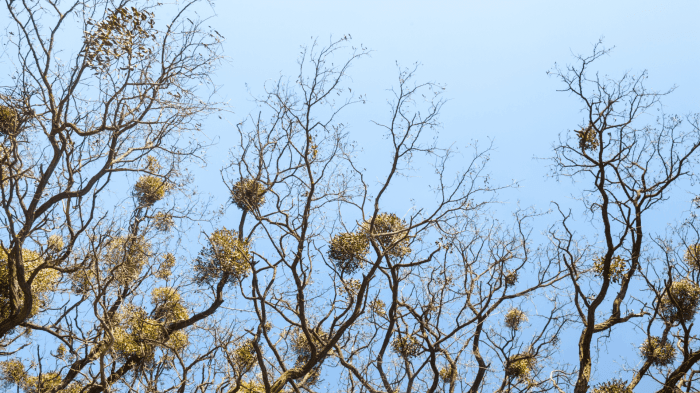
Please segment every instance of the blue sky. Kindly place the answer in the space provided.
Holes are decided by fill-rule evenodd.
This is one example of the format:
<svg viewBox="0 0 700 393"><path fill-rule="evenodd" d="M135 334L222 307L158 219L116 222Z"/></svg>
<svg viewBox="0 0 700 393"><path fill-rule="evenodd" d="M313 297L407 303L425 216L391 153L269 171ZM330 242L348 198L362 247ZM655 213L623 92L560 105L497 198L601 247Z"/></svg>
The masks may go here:
<svg viewBox="0 0 700 393"><path fill-rule="evenodd" d="M613 53L598 63L600 71L614 76L626 71L649 70L649 87L661 90L677 85L677 91L664 101L668 112L682 114L697 110L700 97L700 79L696 74L700 66L700 25L700 2L604 1L353 1L220 1L215 4L212 26L227 38L223 48L228 59L215 78L222 86L221 95L235 112L226 116L227 123L212 123L208 135L222 137L220 145L211 150L210 170L224 162L230 127L255 109L248 93L261 94L264 81L294 74L300 45L309 45L313 36L326 43L330 38L352 34L352 45L362 44L373 50L371 57L357 61L350 72L352 90L368 96L368 105L348 110L351 135L362 143L364 137L374 135L370 119L381 120L386 111L387 88L396 85L397 63L405 67L417 62L422 63L417 80L438 82L446 85L445 98L450 100L442 112L443 129L440 138L444 145L464 146L473 139L486 143L492 138L496 147L490 168L493 176L503 184L515 179L521 181L522 188L505 199L546 209L554 194L566 195L554 181L545 179L547 162L532 159L551 156L551 144L559 133L576 127L581 118L575 98L555 91L562 86L545 72L557 62L562 65L573 62L572 53L589 54L592 44L603 36L606 46L615 46ZM368 157L373 157L371 145L368 140L364 145Z"/></svg>

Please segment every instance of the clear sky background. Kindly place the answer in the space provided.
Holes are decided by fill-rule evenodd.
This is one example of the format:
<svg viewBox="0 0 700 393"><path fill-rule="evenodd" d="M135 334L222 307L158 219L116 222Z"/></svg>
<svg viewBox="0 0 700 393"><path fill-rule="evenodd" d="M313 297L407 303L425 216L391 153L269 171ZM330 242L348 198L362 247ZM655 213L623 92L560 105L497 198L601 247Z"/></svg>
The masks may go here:
<svg viewBox="0 0 700 393"><path fill-rule="evenodd" d="M233 127L251 111L257 112L249 94L262 94L264 82L282 75L294 76L300 46L310 44L317 36L321 44L351 33L353 46L361 44L373 50L371 57L357 61L350 71L352 90L368 96L368 105L348 110L343 121L349 125L352 138L364 143L366 157L377 157L373 150L381 148L372 137L379 131L369 121L386 119L388 88L397 85L397 61L402 67L421 62L417 80L446 84L445 97L450 100L442 112L443 129L440 138L443 145L465 146L471 139L485 144L492 138L495 147L490 168L495 179L504 184L514 179L522 183L517 193L503 198L546 209L549 201L567 195L555 181L545 179L547 162L532 159L551 156L551 145L559 133L574 129L582 119L578 102L568 94L555 91L563 85L545 73L556 63L563 65L573 63L572 53L589 54L593 44L603 36L606 47L616 46L611 55L597 62L601 72L616 76L625 71L649 70L648 87L661 90L677 85L677 91L664 101L666 112L682 114L700 110L700 22L700 0L667 2L649 1L359 1L216 1L211 23L226 39L224 50L228 60L214 79L222 85L221 95L235 113L225 116L226 122L211 122L206 133L222 138L220 144L210 151L210 170L223 163ZM212 11L202 9L203 16Z"/></svg>
<svg viewBox="0 0 700 393"><path fill-rule="evenodd" d="M552 156L551 146L560 134L576 128L582 119L581 107L575 98L555 90L563 87L558 80L545 74L556 62L563 66L574 62L573 54L590 54L593 44L603 36L605 45L616 49L597 64L601 73L616 77L627 71L649 70L648 88L664 90L676 85L678 90L664 100L664 112L682 114L700 111L700 1L402 1L217 1L211 23L226 39L224 50L228 60L214 77L222 87L220 94L233 110L221 120L213 119L206 126L208 136L221 139L209 152L209 166L197 182L202 191L212 193L220 204L229 196L216 171L225 164L227 149L234 143L232 126L257 110L249 94L262 94L264 82L284 75L295 76L299 48L317 37L322 44L351 33L353 46L362 44L373 51L370 57L359 60L350 71L352 91L368 95L368 104L349 109L341 120L350 126L351 138L359 141L365 152L361 157L367 167L385 164L378 128L369 121L386 119L388 88L397 85L397 61L401 66L422 63L416 80L446 84L445 97L450 100L442 112L441 144L464 147L473 139L487 145L493 139L495 149L489 169L497 184L518 180L521 187L500 196L506 202L498 213L505 216L519 205L548 210L553 200L564 202L580 191L569 183L559 183L546 177L548 161L533 158ZM607 347L602 347L606 360L599 364L593 379L599 381L614 377L605 365L615 363L611 370L619 370L623 359L638 348L639 341L615 332ZM687 187L679 195L678 203L666 204L648 228L652 232L663 232L666 224L686 212L693 190ZM403 200L429 198L429 194L404 183L403 188L412 192L395 195ZM576 361L576 336L563 341L562 352L571 354L569 361ZM223 221L237 220L239 212L230 208ZM545 219L551 225L556 216ZM203 16L212 11L202 8Z"/></svg>

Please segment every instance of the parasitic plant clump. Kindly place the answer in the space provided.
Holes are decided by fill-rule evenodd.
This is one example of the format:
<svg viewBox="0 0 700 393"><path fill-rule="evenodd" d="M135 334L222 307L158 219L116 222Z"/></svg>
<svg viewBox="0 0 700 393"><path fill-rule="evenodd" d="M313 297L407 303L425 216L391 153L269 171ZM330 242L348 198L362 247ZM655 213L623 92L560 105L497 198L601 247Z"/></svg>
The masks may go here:
<svg viewBox="0 0 700 393"><path fill-rule="evenodd" d="M504 322L505 326L515 331L519 330L522 323L528 321L527 315L522 311L516 308L512 308L505 314Z"/></svg>
<svg viewBox="0 0 700 393"><path fill-rule="evenodd" d="M168 323L187 319L189 314L186 308L182 304L181 297L176 289L169 287L153 288L151 295L151 302L155 307L155 308L152 314L154 319L162 323Z"/></svg>
<svg viewBox="0 0 700 393"><path fill-rule="evenodd" d="M696 269L700 269L700 244L693 244L688 247L684 255L684 259L687 264L692 267Z"/></svg>
<svg viewBox="0 0 700 393"><path fill-rule="evenodd" d="M515 270L507 270L504 276L505 285L508 287L512 287L517 283L518 279L518 272Z"/></svg>
<svg viewBox="0 0 700 393"><path fill-rule="evenodd" d="M56 287L56 283L59 281L60 275L56 270L49 268L44 268L34 278L31 284L32 293L33 297L32 306L29 316L32 317L38 314L41 309L46 307L50 302L50 294ZM29 279L32 273L41 265L45 262L38 253L23 248L21 257L25 272L25 279ZM8 250L0 247L0 288L11 288L11 278L8 269ZM3 290L0 293L0 320L7 318L11 315L11 303L7 292ZM22 291L20 291L20 302L24 300Z"/></svg>
<svg viewBox="0 0 700 393"><path fill-rule="evenodd" d="M155 273L155 277L162 279L167 279L171 276L173 267L176 265L176 259L174 255L170 253L168 253L162 256L162 260Z"/></svg>
<svg viewBox="0 0 700 393"><path fill-rule="evenodd" d="M372 225L372 221L366 221L361 224L361 232L374 239L380 246L384 254L390 257L402 258L406 256L411 252L410 241L407 231L406 223L393 213L382 213L377 215Z"/></svg>
<svg viewBox="0 0 700 393"><path fill-rule="evenodd" d="M7 106L0 105L0 134L7 135L12 135L16 134L18 126L18 118L17 111Z"/></svg>
<svg viewBox="0 0 700 393"><path fill-rule="evenodd" d="M171 213L157 212L153 217L153 225L155 229L161 232L168 232L172 229L174 225L174 221Z"/></svg>
<svg viewBox="0 0 700 393"><path fill-rule="evenodd" d="M378 299L374 299L376 300L372 300L369 304L369 308L372 313L379 316L384 317L386 314L385 307L386 307L385 303L382 300Z"/></svg>
<svg viewBox="0 0 700 393"><path fill-rule="evenodd" d="M266 392L265 387L263 384L252 381L242 381L240 384L238 392L243 393L264 393ZM231 392L235 390L233 389L232 388Z"/></svg>
<svg viewBox="0 0 700 393"><path fill-rule="evenodd" d="M312 337L313 347L312 347L303 331L299 328L296 328L292 333L290 349L297 355L296 363L296 367L299 367L311 360L312 354L313 348L319 349L323 346L328 337L328 333L319 327L310 332ZM314 385L320 381L320 371L322 363L318 362L309 372L295 379L298 383L302 382L309 385Z"/></svg>
<svg viewBox="0 0 700 393"><path fill-rule="evenodd" d="M16 385L20 386L24 385L28 377L28 375L23 362L18 359L11 359L4 361L0 362L0 380L2 381L6 388L10 385Z"/></svg>
<svg viewBox="0 0 700 393"><path fill-rule="evenodd" d="M658 337L651 337L645 340L640 348L641 356L654 365L659 366L666 366L671 364L674 362L676 354L676 349L672 343L662 340Z"/></svg>
<svg viewBox="0 0 700 393"><path fill-rule="evenodd" d="M456 368L448 367L442 367L439 371L439 376L442 381L446 383L450 384L454 383L457 379L457 372Z"/></svg>
<svg viewBox="0 0 700 393"><path fill-rule="evenodd" d="M266 192L265 186L260 182L254 179L242 179L234 184L232 191L232 200L235 205L242 210L246 211L259 209L265 201L264 195Z"/></svg>
<svg viewBox="0 0 700 393"><path fill-rule="evenodd" d="M147 242L143 236L130 236L126 237L116 237L112 239L108 245L103 259L112 270L115 280L121 285L125 285L136 279L140 274L142 269L152 255L151 245Z"/></svg>
<svg viewBox="0 0 700 393"><path fill-rule="evenodd" d="M614 256L611 261L610 265L609 278L615 283L617 283L623 278L626 267L626 261L622 257L618 256ZM604 277L604 257L598 257L594 259L594 263L593 270L598 277Z"/></svg>
<svg viewBox="0 0 700 393"><path fill-rule="evenodd" d="M697 284L686 278L679 281L673 282L664 294L659 302L659 310L662 317L669 322L687 322L693 319L698 307L700 303L700 288Z"/></svg>
<svg viewBox="0 0 700 393"><path fill-rule="evenodd" d="M135 8L119 7L110 12L103 21L89 23L96 25L93 31L85 33L85 48L84 53L86 64L92 69L99 72L103 72L120 59L124 59L127 67L132 68L152 52L149 41L155 40L154 27L154 14L146 10L139 11Z"/></svg>
<svg viewBox="0 0 700 393"><path fill-rule="evenodd" d="M124 360L133 355L138 356L147 360L153 360L155 355L155 351L157 347L172 349L178 351L184 349L188 344L188 338L187 334L181 331L176 331L166 335L165 325L159 321L149 317L147 313L141 307L129 306L119 315L120 324L114 328L112 333L114 338L114 349L118 358Z"/></svg>
<svg viewBox="0 0 700 393"><path fill-rule="evenodd" d="M576 133L579 139L579 147L582 151L589 150L595 150L599 146L599 142L597 133L591 124L588 127L580 130L576 131Z"/></svg>
<svg viewBox="0 0 700 393"><path fill-rule="evenodd" d="M207 283L211 284L216 280L226 276L230 282L235 282L243 279L250 273L251 267L250 268L251 255L249 249L249 242L239 239L237 231L229 230L225 228L214 231L209 238L209 245L201 250L195 262L195 277L198 283Z"/></svg>
<svg viewBox="0 0 700 393"><path fill-rule="evenodd" d="M413 335L409 334L410 335L399 336L394 339L391 344L394 351L400 355L405 358L412 358L418 356L422 348L421 342Z"/></svg>
<svg viewBox="0 0 700 393"><path fill-rule="evenodd" d="M312 348L304 332L299 328L295 328L292 333L291 344L291 349L297 356L297 362L302 363L307 362L312 357ZM322 346L324 341L327 339L328 335L322 328L317 328L310 332L312 337L313 343L315 348Z"/></svg>
<svg viewBox="0 0 700 393"><path fill-rule="evenodd" d="M333 261L338 269L344 274L352 274L363 267L365 257L369 251L369 240L364 233L341 233L334 236L331 240L328 254L329 258Z"/></svg>
<svg viewBox="0 0 700 393"><path fill-rule="evenodd" d="M249 371L257 362L257 355L254 347L253 340L246 340L235 350L234 359L236 365L239 369L239 372L243 374Z"/></svg>
<svg viewBox="0 0 700 393"><path fill-rule="evenodd" d="M633 393L632 389L627 386L627 382L619 379L614 379L597 385L593 388L592 393Z"/></svg>
<svg viewBox="0 0 700 393"><path fill-rule="evenodd" d="M139 178L134 187L133 194L139 203L140 206L149 207L164 198L165 194L173 188L172 184L158 177L149 175L144 175Z"/></svg>
<svg viewBox="0 0 700 393"><path fill-rule="evenodd" d="M528 380L533 370L536 366L536 359L531 353L523 353L509 357L506 364L505 372L508 377L515 378L522 381Z"/></svg>

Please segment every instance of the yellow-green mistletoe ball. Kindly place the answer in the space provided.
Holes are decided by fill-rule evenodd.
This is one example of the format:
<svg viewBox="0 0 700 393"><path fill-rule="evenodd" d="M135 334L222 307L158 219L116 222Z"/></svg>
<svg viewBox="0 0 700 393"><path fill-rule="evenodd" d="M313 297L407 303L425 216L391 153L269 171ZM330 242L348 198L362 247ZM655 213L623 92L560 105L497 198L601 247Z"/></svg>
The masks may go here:
<svg viewBox="0 0 700 393"><path fill-rule="evenodd" d="M297 362L302 363L308 360L312 354L312 348L304 332L301 328L295 328L291 334L291 339L290 348L297 356ZM316 329L310 332L315 347L317 348L323 345L323 341L327 340L328 334L322 328L318 327Z"/></svg>
<svg viewBox="0 0 700 393"><path fill-rule="evenodd" d="M700 269L700 244L693 244L688 247L684 255L684 259L688 265L696 269Z"/></svg>
<svg viewBox="0 0 700 393"><path fill-rule="evenodd" d="M594 128L590 124L587 128L576 131L577 135L579 139L579 147L583 150L593 150L597 148L599 144L598 136Z"/></svg>
<svg viewBox="0 0 700 393"><path fill-rule="evenodd" d="M408 358L412 358L418 356L422 347L420 341L413 335L403 335L405 336L396 337L392 342L392 349L397 353L403 357Z"/></svg>
<svg viewBox="0 0 700 393"><path fill-rule="evenodd" d="M510 287L515 285L517 283L518 277L518 272L514 270L509 270L504 274L504 279L506 286Z"/></svg>
<svg viewBox="0 0 700 393"><path fill-rule="evenodd" d="M363 267L365 257L369 251L369 240L365 233L341 233L334 236L331 240L328 254L329 258L333 261L338 269L344 274L352 274Z"/></svg>
<svg viewBox="0 0 700 393"><path fill-rule="evenodd" d="M686 278L679 281L673 282L661 299L659 303L660 314L667 320L671 322L675 322L680 321L687 322L693 319L696 311L700 302L700 287L692 281Z"/></svg>
<svg viewBox="0 0 700 393"><path fill-rule="evenodd" d="M611 280L615 283L619 282L623 277L625 272L626 266L626 261L622 257L618 256L614 256L611 261L610 266L609 276ZM593 270L598 277L603 277L604 269L604 257L598 257L594 259L594 263Z"/></svg>
<svg viewBox="0 0 700 393"><path fill-rule="evenodd" d="M457 371L455 368L449 367L442 367L439 371L439 376L442 381L449 384L455 382L457 378Z"/></svg>
<svg viewBox="0 0 700 393"><path fill-rule="evenodd" d="M153 217L153 224L156 230L163 232L169 232L173 227L175 223L171 213L157 212Z"/></svg>
<svg viewBox="0 0 700 393"><path fill-rule="evenodd" d="M151 245L143 236L120 236L112 239L107 247L103 258L106 263L112 270L113 275L119 285L124 285L137 278L140 274L143 267L148 261L152 254Z"/></svg>
<svg viewBox="0 0 700 393"><path fill-rule="evenodd" d="M152 205L164 198L165 194L172 189L172 185L168 182L156 176L144 175L139 178L134 187L133 194L141 206L147 207Z"/></svg>
<svg viewBox="0 0 700 393"><path fill-rule="evenodd" d="M376 216L373 225L371 220L361 223L361 232L371 237L380 244L384 254L393 257L401 258L406 256L411 252L410 245L410 239L407 232L406 223L393 213L381 213Z"/></svg>
<svg viewBox="0 0 700 393"><path fill-rule="evenodd" d="M386 307L385 303L381 300L379 299L375 299L369 303L369 307L370 311L374 314L382 317L386 315L385 307Z"/></svg>
<svg viewBox="0 0 700 393"><path fill-rule="evenodd" d="M235 365L239 367L239 372L244 373L250 370L257 362L257 355L252 340L245 340L235 351Z"/></svg>
<svg viewBox="0 0 700 393"><path fill-rule="evenodd" d="M659 366L665 366L673 363L676 355L676 349L674 345L667 341L663 341L658 337L651 337L644 341L640 349L642 357L649 361L654 365Z"/></svg>
<svg viewBox="0 0 700 393"><path fill-rule="evenodd" d="M27 372L23 363L18 359L12 359L0 362L0 380L4 381L6 384L15 385L23 385L26 381L28 377Z"/></svg>
<svg viewBox="0 0 700 393"><path fill-rule="evenodd" d="M528 320L527 315L522 311L516 308L512 308L505 314L504 322L505 326L515 331L519 330L522 323Z"/></svg>
<svg viewBox="0 0 700 393"><path fill-rule="evenodd" d="M13 109L4 105L0 105L0 133L7 135L11 135L15 134L17 129L18 123L18 119L17 112Z"/></svg>
<svg viewBox="0 0 700 393"><path fill-rule="evenodd" d="M591 393L633 393L632 389L627 387L627 382L617 379L613 379L613 380L596 385Z"/></svg>
<svg viewBox="0 0 700 393"><path fill-rule="evenodd" d="M209 245L201 250L199 255L195 262L195 268L196 278L199 283L211 283L215 280L227 275L230 282L238 281L248 276L251 269L250 265L251 257L249 249L249 243L244 240L240 240L236 231L223 228L213 232L209 238Z"/></svg>
<svg viewBox="0 0 700 393"><path fill-rule="evenodd" d="M533 355L526 353L511 356L507 361L505 371L507 376L521 380L527 380L532 372L536 365L536 361Z"/></svg>
<svg viewBox="0 0 700 393"><path fill-rule="evenodd" d="M151 294L151 301L155 308L153 315L154 319L164 323L174 322L175 321L184 320L188 318L188 311L181 303L181 297L176 289L169 287L162 287L160 288L155 288Z"/></svg>
<svg viewBox="0 0 700 393"><path fill-rule="evenodd" d="M265 186L260 182L254 179L242 179L234 184L232 191L232 199L234 204L240 209L245 211L258 209L265 201L264 195L266 192Z"/></svg>
<svg viewBox="0 0 700 393"><path fill-rule="evenodd" d="M48 305L50 297L50 293L56 288L56 284L60 278L60 274L54 269L47 268L41 270L35 277L31 285L33 296L32 308L30 312L30 317L37 315L41 309ZM30 250L22 249L22 259L25 272L25 279L28 279L30 276L44 261L39 254ZM5 288L9 288L11 284L8 269L8 250L0 248L0 287ZM8 318L10 315L10 300L4 293L0 295L0 319ZM20 290L20 300L24 301L22 293Z"/></svg>

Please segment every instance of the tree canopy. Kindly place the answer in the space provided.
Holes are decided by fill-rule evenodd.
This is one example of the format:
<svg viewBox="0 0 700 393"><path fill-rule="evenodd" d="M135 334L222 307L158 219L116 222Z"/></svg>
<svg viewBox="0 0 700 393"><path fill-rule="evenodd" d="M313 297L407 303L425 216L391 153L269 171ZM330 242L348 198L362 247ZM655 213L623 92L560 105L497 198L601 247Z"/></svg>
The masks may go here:
<svg viewBox="0 0 700 393"><path fill-rule="evenodd" d="M693 320L700 306L700 230L695 212L661 230L646 223L663 202L688 203L670 191L684 182L694 181L700 143L700 116L661 115L649 121L667 93L646 88L647 72L610 78L589 70L609 50L600 43L566 67L549 70L583 114L554 143L550 160L553 177L574 180L582 195L570 208L554 200L554 212L541 212L541 205L511 211L508 219L497 218L499 193L511 186L496 186L487 171L491 146L475 145L467 155L436 136L445 99L441 84L420 81L416 67L400 68L384 117L373 122L389 146L369 172L342 114L366 99L351 90L350 67L370 54L346 36L326 44L313 40L300 54L297 73L266 84L264 94L254 99L260 110L232 127L236 142L219 174L229 193L227 207L237 214L204 234L193 252L194 223L212 221L219 213L195 189L197 182L187 169L206 162L201 122L225 106L214 99L218 82L211 78L222 57L222 37L195 11L198 1L167 5L147 0L75 0L67 2L6 0L10 67L0 85L0 379L5 388L34 393L163 392L450 392L565 392L698 391L700 349ZM626 333L639 339L639 348L609 381L594 377L595 366L612 367L601 354L601 342ZM431 203L418 203L395 191L417 165L430 166L431 175L417 180L433 194ZM82 29L70 42L57 39L69 23ZM562 340L577 340L577 353L562 353ZM56 51L74 53L68 60L57 60Z"/></svg>

